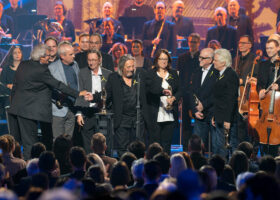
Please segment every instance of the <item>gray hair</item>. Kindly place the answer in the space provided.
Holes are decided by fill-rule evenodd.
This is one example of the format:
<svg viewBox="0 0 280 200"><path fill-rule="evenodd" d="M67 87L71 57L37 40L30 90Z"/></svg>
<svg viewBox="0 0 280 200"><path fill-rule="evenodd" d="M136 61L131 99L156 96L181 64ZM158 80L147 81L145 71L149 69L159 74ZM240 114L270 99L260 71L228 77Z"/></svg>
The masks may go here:
<svg viewBox="0 0 280 200"><path fill-rule="evenodd" d="M215 56L217 55L218 56L218 60L221 62L225 62L225 66L227 67L231 67L232 63L232 58L230 52L226 49L222 49L224 48L215 50L214 55Z"/></svg>
<svg viewBox="0 0 280 200"><path fill-rule="evenodd" d="M59 43L58 46L58 54L59 56L66 53L66 51L65 47L67 46L71 46L72 48L72 44L70 42L66 41L63 41Z"/></svg>
<svg viewBox="0 0 280 200"><path fill-rule="evenodd" d="M135 63L135 58L130 54L125 54L127 55L123 55L120 59L118 65L118 72L121 77L123 75L123 71L125 64L128 60L133 60Z"/></svg>
<svg viewBox="0 0 280 200"><path fill-rule="evenodd" d="M201 50L202 51L200 52L205 51L209 53L209 57L213 58L214 56L214 50L211 48L205 48Z"/></svg>
<svg viewBox="0 0 280 200"><path fill-rule="evenodd" d="M214 15L216 15L216 12L220 10L223 10L221 11L225 12L226 16L227 14L227 10L225 8L221 7L217 7L214 12Z"/></svg>
<svg viewBox="0 0 280 200"><path fill-rule="evenodd" d="M35 159L31 159L28 163L26 167L26 169L28 176L31 176L39 172L39 168L38 165L39 159L37 158L33 158Z"/></svg>
<svg viewBox="0 0 280 200"><path fill-rule="evenodd" d="M31 60L35 61L39 61L41 57L45 57L46 55L46 51L50 49L49 48L47 45L43 44L38 44L40 45L35 46L32 52L31 53Z"/></svg>
<svg viewBox="0 0 280 200"><path fill-rule="evenodd" d="M144 161L146 160L142 158L134 161L133 162L131 168L131 172L133 176L134 180L141 179L143 178L144 165L146 161Z"/></svg>

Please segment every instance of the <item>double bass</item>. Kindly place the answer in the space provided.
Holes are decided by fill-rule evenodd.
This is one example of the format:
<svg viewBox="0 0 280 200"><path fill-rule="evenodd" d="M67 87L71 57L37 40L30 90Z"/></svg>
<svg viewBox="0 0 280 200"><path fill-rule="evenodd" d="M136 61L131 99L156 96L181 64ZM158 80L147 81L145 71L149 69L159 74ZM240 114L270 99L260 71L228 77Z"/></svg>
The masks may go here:
<svg viewBox="0 0 280 200"><path fill-rule="evenodd" d="M272 89L272 83L269 88L266 89L266 95L264 99L260 101L260 107L262 110L262 114L260 118L257 122L255 128L257 132L259 137L259 141L261 144L274 145L279 145L280 143L280 92L274 90L270 90L271 87ZM279 70L279 62L278 60L275 64L274 79L273 83L275 83L279 78L277 74Z"/></svg>

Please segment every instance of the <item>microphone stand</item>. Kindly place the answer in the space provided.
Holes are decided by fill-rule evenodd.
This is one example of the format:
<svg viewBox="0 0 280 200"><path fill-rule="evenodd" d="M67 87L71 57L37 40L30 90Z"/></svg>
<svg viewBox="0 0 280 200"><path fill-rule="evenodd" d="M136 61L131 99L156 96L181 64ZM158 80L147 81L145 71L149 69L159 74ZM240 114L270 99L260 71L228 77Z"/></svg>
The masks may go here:
<svg viewBox="0 0 280 200"><path fill-rule="evenodd" d="M141 115L140 110L140 83L141 79L140 78L140 73L138 73L137 76L137 103L136 108L137 112L136 125L136 138L140 138L140 119Z"/></svg>

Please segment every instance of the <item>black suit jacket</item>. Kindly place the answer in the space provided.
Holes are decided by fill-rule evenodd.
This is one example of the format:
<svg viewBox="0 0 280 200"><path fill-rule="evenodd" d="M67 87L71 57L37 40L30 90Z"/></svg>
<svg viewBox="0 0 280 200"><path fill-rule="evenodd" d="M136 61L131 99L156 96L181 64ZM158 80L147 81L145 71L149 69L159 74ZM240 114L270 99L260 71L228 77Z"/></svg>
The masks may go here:
<svg viewBox="0 0 280 200"><path fill-rule="evenodd" d="M238 113L238 95L239 79L236 73L231 67L227 67L223 74L217 80L215 84L213 89L214 93L214 106L213 111L214 117L216 122L220 123L227 122L232 122L235 120Z"/></svg>
<svg viewBox="0 0 280 200"><path fill-rule="evenodd" d="M176 48L177 44L176 35L177 35L176 31L175 24L167 20L166 19L160 38L161 40L158 46L157 45L157 50L162 48L171 51L173 55L176 55ZM145 54L149 57L150 57L152 50L153 46L152 41L156 38L161 26L162 22L157 22L161 24L156 28L157 21L154 18L153 20L145 22L143 29L142 38L144 44Z"/></svg>
<svg viewBox="0 0 280 200"><path fill-rule="evenodd" d="M157 122L158 112L160 104L160 97L163 96L162 90L163 90L161 86L162 84L162 78L157 75L157 72L155 68L148 71L148 87L147 85L148 91L147 102L148 102L150 121L151 119L151 125L155 126ZM173 115L176 125L178 125L178 102L180 99L182 95L182 91L179 82L179 78L178 74L176 70L172 69L168 70L170 78L166 78L168 83L172 88L172 92L176 99L173 104Z"/></svg>
<svg viewBox="0 0 280 200"><path fill-rule="evenodd" d="M212 40L218 40L221 44L222 47L229 50L234 56L237 48L237 33L236 28L233 27L229 25L222 27L218 27L217 25L213 27L211 27L208 29L206 38L205 47L207 47L209 41Z"/></svg>
<svg viewBox="0 0 280 200"><path fill-rule="evenodd" d="M193 114L197 112L194 95L200 100L203 106L203 113L205 117L203 120L205 120L209 121L211 118L213 106L213 89L217 79L219 76L219 72L215 69L213 64L207 73L202 85L201 84L202 75L203 73L201 68L197 69L194 73L191 81L190 90L190 101L189 99L191 109Z"/></svg>
<svg viewBox="0 0 280 200"><path fill-rule="evenodd" d="M79 75L79 81L80 89L81 91L85 90L91 92L92 92L92 72L89 67L87 67L81 69ZM105 88L105 86L109 76L112 72L104 68L101 68L102 73L101 82L101 88ZM89 107L90 102L83 100L85 99L81 97L77 99L75 106L82 107ZM99 94L95 94L97 95L94 95L94 102L98 102L101 100Z"/></svg>
<svg viewBox="0 0 280 200"><path fill-rule="evenodd" d="M106 53L101 52L102 56L102 67L107 69L111 71L114 71L114 65L113 61L112 56ZM77 62L80 69L87 67L88 67L87 58L87 52L80 52L75 55L75 61Z"/></svg>
<svg viewBox="0 0 280 200"><path fill-rule="evenodd" d="M234 27L235 23L237 26L237 40L239 40L241 36L245 35L249 35L253 40L254 36L252 26L252 24L250 18L244 14L240 14L238 19L236 23L232 17L229 17L228 19L229 23L228 24Z"/></svg>
<svg viewBox="0 0 280 200"><path fill-rule="evenodd" d="M114 72L109 75L108 80L105 87L107 92L106 105L108 109L112 109L112 111L114 114L114 128L118 128L120 124L122 119L123 101L123 91L122 87L121 82L122 77L116 72ZM145 121L147 127L148 125L149 127L149 118L147 109L146 90L146 85L145 87L146 81L146 73L144 69L137 68L136 73L136 77L140 74L141 83L140 84L140 103L141 111Z"/></svg>
<svg viewBox="0 0 280 200"><path fill-rule="evenodd" d="M28 119L37 120L45 122L52 122L52 113L51 100L52 88L57 89L69 96L78 97L79 92L67 86L63 83L55 79L51 74L49 70L47 65L43 65L38 62L30 60L21 62L16 73L13 85L11 96L11 105L9 111L9 113L23 117Z"/></svg>
<svg viewBox="0 0 280 200"><path fill-rule="evenodd" d="M175 18L172 16L170 16L166 18L167 20L172 22L175 23L175 27L176 29L177 35L182 36L186 38L192 33L194 32L194 27L192 19L187 17L182 16L177 20L179 21L175 21Z"/></svg>

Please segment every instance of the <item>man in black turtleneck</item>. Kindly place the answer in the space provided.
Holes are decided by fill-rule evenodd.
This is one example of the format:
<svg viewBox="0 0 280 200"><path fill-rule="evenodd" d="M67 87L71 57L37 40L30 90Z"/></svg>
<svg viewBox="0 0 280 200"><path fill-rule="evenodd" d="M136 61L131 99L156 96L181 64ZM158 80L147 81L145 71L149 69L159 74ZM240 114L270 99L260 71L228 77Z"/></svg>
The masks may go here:
<svg viewBox="0 0 280 200"><path fill-rule="evenodd" d="M209 41L212 40L218 40L221 44L222 48L224 48L230 51L232 56L234 56L236 52L237 44L237 35L236 28L226 24L227 15L227 11L223 8L221 7L217 7L214 13L214 17L217 25L214 26L209 28L207 32L205 47L207 47Z"/></svg>
<svg viewBox="0 0 280 200"><path fill-rule="evenodd" d="M145 53L147 56L151 56L151 54L154 44L157 48L157 50L162 48L167 49L167 50L172 52L173 55L176 55L176 33L175 24L167 20L165 20L166 6L164 2L158 1L155 6L154 9L155 17L153 20L149 21L144 24L142 39L144 44ZM157 38L157 36L160 31L161 27L163 23L164 23L161 34L159 38Z"/></svg>

